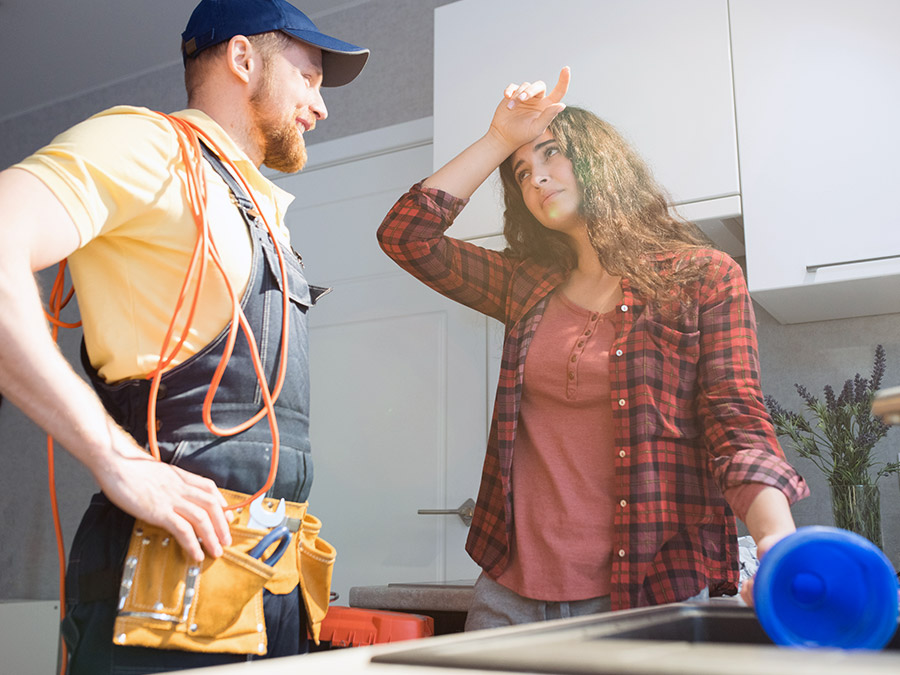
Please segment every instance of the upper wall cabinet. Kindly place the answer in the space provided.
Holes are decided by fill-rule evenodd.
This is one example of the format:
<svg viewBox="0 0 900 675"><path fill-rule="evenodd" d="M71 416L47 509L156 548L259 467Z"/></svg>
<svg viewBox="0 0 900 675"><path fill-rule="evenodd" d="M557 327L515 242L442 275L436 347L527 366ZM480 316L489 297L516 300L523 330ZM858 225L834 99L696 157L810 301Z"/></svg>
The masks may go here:
<svg viewBox="0 0 900 675"><path fill-rule="evenodd" d="M572 81L566 103L588 108L617 127L642 155L685 217L700 222L728 251L735 240L729 227L741 215L726 0L563 0L462 0L435 9L434 147L435 167L440 166L485 133L504 88L511 82L544 80L551 89L563 65L572 68ZM499 181L491 179L477 193L451 230L453 236L469 239L496 234L502 230Z"/></svg>
<svg viewBox="0 0 900 675"><path fill-rule="evenodd" d="M900 186L900 2L885 0L730 0L735 89L748 280L753 297L778 320L788 323L900 312L900 213L897 197Z"/></svg>

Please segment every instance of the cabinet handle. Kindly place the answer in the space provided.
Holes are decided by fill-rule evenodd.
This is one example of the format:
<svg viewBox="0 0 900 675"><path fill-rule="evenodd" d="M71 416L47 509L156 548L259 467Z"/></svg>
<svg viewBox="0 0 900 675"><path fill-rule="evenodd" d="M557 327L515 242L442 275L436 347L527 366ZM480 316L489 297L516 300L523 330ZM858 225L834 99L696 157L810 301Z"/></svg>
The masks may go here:
<svg viewBox="0 0 900 675"><path fill-rule="evenodd" d="M458 515L466 526L470 526L473 518L475 503L473 499L469 498L456 509L420 509L416 512L421 515Z"/></svg>
<svg viewBox="0 0 900 675"><path fill-rule="evenodd" d="M806 266L807 273L814 273L821 269L875 262L880 262L889 260L900 259L900 255L885 255L885 256L834 262L809 265Z"/></svg>

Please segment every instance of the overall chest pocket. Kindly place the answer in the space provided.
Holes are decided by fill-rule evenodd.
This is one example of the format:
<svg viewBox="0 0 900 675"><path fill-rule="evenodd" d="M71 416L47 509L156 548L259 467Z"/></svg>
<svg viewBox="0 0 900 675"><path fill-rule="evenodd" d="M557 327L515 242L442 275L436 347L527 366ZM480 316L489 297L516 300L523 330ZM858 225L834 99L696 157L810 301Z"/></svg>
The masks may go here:
<svg viewBox="0 0 900 675"><path fill-rule="evenodd" d="M288 288L286 290L291 303L304 313L314 304L310 287L302 272L299 262L292 252L282 247L281 249L287 273ZM266 241L261 244L266 261L270 276L271 288L284 292L280 263L272 242Z"/></svg>
<svg viewBox="0 0 900 675"><path fill-rule="evenodd" d="M641 408L642 421L655 437L693 439L699 434L696 408L698 365L700 353L700 331L683 332L661 323L647 319L642 326L642 343L638 372L640 384L647 395L647 405Z"/></svg>

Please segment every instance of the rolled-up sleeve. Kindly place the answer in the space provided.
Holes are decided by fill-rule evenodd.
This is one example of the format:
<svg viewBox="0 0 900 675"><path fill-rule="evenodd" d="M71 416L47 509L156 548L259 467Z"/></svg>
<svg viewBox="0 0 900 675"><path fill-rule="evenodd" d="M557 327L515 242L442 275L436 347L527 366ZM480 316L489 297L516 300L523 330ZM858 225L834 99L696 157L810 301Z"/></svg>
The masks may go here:
<svg viewBox="0 0 900 675"><path fill-rule="evenodd" d="M726 255L711 258L701 286L699 316L701 347L698 368L698 414L710 455L710 469L724 493L737 486L753 483L771 486L781 490L792 503L808 495L809 491L805 481L785 459L762 395L760 384L760 371L755 318L751 300L740 267Z"/></svg>

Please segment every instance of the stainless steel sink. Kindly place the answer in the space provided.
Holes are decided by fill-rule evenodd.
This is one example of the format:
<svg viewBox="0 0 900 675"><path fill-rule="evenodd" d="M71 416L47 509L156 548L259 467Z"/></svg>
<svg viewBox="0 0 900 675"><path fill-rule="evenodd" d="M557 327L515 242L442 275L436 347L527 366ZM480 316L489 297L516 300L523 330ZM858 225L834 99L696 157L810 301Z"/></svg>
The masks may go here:
<svg viewBox="0 0 900 675"><path fill-rule="evenodd" d="M758 622L753 610L731 600L705 603L682 603L564 620L513 628L473 633L466 639L422 645L375 656L373 662L534 673L598 673L815 672L831 672L827 664L860 667L860 672L882 672L861 667L873 660L877 666L889 654L888 671L900 673L900 635L896 635L883 653L842 652L838 650L798 650L775 647ZM824 662L816 662L824 654L831 654ZM757 671L748 653L760 665ZM770 661L778 667L764 665Z"/></svg>

